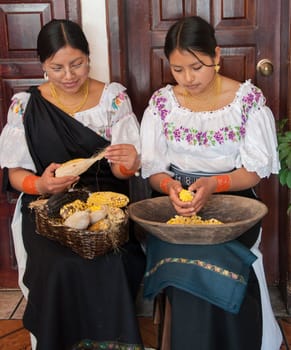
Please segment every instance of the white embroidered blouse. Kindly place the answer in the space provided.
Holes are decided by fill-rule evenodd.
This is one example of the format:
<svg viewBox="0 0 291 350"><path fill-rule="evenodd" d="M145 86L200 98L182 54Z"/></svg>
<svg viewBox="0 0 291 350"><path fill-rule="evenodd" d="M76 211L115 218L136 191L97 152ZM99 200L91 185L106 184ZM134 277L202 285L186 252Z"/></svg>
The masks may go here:
<svg viewBox="0 0 291 350"><path fill-rule="evenodd" d="M236 168L244 167L249 171L255 171L261 178L269 177L271 173L278 173L280 168L277 150L277 143L275 123L271 110L266 106L264 97L260 89L255 86L248 80L241 84L233 101L226 106L218 110L201 112L193 112L179 104L173 91L173 86L169 85L156 91L151 98L142 120L141 127L142 159L142 177L146 178L153 174L163 172L173 175L169 168L171 162L185 172L200 172L213 173L226 172Z"/></svg>
<svg viewBox="0 0 291 350"><path fill-rule="evenodd" d="M135 145L138 153L140 152L139 124L132 110L131 103L128 96L125 91L126 89L121 84L113 82L105 85L99 104L87 110L76 113L74 118L84 125L93 130L100 135L113 144L127 143ZM8 112L7 122L0 136L0 166L9 168L20 167L34 171L36 170L28 149L25 137L23 122L23 117L30 94L26 92L16 93L12 98L12 102Z"/></svg>

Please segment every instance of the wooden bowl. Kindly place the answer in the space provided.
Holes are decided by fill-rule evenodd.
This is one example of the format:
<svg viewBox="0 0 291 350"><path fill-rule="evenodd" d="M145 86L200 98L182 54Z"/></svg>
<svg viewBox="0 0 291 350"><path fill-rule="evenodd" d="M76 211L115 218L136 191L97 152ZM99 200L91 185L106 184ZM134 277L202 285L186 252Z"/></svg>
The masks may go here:
<svg viewBox="0 0 291 350"><path fill-rule="evenodd" d="M169 196L165 196L142 200L129 205L129 215L133 221L137 223L147 231L160 239L171 243L184 244L214 244L221 243L235 239L253 226L267 214L268 210L265 204L257 200L239 196L218 194L212 195L206 205L198 214L203 219L215 218L223 222L223 224L214 224L208 225L204 224L186 225L184 224L172 225L165 223L177 214L168 197Z"/></svg>

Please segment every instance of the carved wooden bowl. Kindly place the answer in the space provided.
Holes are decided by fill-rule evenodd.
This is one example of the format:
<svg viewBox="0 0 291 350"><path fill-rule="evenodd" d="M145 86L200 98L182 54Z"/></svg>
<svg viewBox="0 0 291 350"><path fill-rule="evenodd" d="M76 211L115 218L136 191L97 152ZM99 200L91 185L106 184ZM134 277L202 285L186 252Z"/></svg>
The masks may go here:
<svg viewBox="0 0 291 350"><path fill-rule="evenodd" d="M168 196L158 197L139 201L129 205L129 214L132 220L138 224L148 232L162 240L172 243L183 244L214 244L221 243L235 239L253 226L267 214L268 210L265 204L257 200L244 197L229 195L218 194L211 196L204 208L197 214L204 219L214 218L220 220L224 224L213 224L209 225L205 224L185 225L186 224L170 225L165 222L177 214L170 201Z"/></svg>

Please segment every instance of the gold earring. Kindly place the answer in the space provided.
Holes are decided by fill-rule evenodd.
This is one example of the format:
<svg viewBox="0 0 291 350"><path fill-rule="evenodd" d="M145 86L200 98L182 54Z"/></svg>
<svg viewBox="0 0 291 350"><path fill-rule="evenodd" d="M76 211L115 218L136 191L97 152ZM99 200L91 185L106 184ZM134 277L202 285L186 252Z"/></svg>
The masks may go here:
<svg viewBox="0 0 291 350"><path fill-rule="evenodd" d="M217 63L214 67L215 72L218 73L220 69L220 65L218 64Z"/></svg>
<svg viewBox="0 0 291 350"><path fill-rule="evenodd" d="M44 71L43 77L44 75L44 80L46 80L47 82L48 78L48 75L46 71Z"/></svg>

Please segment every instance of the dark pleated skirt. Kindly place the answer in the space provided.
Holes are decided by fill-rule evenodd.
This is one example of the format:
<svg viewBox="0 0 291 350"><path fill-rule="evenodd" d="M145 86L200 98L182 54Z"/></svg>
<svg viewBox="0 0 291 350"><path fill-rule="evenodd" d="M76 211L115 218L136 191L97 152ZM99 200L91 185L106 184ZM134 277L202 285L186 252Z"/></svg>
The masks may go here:
<svg viewBox="0 0 291 350"><path fill-rule="evenodd" d="M121 344L124 349L143 349L135 309L135 299L143 276L145 264L145 258L138 242L133 238L117 252L112 252L103 256L99 256L91 260L85 259L58 243L41 236L35 233L34 216L30 209L23 208L23 236L25 248L28 254L27 265L23 281L29 290L28 301L23 320L25 327L37 337L37 350L71 350L79 343L85 340L95 344L100 342L100 349L111 349L112 344Z"/></svg>
<svg viewBox="0 0 291 350"><path fill-rule="evenodd" d="M260 350L262 337L262 318L259 287L253 269L250 274L247 292L240 310L238 314L227 312L195 296L176 288L170 287L166 288L166 293L169 299L171 306L171 350L179 350L183 349L196 350Z"/></svg>

